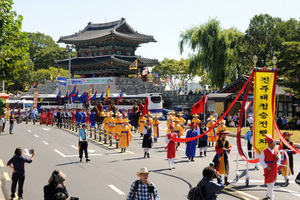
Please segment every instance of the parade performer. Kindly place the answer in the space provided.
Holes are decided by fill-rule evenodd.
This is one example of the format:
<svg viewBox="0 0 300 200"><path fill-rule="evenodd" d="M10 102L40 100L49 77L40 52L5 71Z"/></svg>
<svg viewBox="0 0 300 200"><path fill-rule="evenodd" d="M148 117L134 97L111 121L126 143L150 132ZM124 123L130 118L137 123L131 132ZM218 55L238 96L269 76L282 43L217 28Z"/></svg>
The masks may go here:
<svg viewBox="0 0 300 200"><path fill-rule="evenodd" d="M192 161L193 163L194 161L194 160L196 149L197 141L195 140L193 140L186 143L186 153L185 153L188 158L188 160ZM195 137L198 135L197 131L195 129L195 125L192 123L187 125L190 126L190 130L188 130L186 134L186 138Z"/></svg>
<svg viewBox="0 0 300 200"><path fill-rule="evenodd" d="M86 123L88 124L92 123L90 121L90 117L91 113L89 109L86 111Z"/></svg>
<svg viewBox="0 0 300 200"><path fill-rule="evenodd" d="M174 110L171 110L171 113L169 114L170 118L172 115L173 118L176 117L176 112L175 114Z"/></svg>
<svg viewBox="0 0 300 200"><path fill-rule="evenodd" d="M198 119L199 115L195 114L193 116L192 122L196 125L195 129L198 130L201 120Z"/></svg>
<svg viewBox="0 0 300 200"><path fill-rule="evenodd" d="M114 131L115 134L120 135L121 133L121 127L123 124L123 119L120 117L122 116L121 113L118 112L116 115L116 118L114 122L115 122L115 126Z"/></svg>
<svg viewBox="0 0 300 200"><path fill-rule="evenodd" d="M186 124L186 120L182 117L183 115L182 111L181 113L180 111L179 113L178 116L179 114L178 120L179 118L179 123L182 127Z"/></svg>
<svg viewBox="0 0 300 200"><path fill-rule="evenodd" d="M144 150L144 157L145 159L147 155L147 158L150 158L150 149L152 148L153 138L152 140L154 132L153 129L151 121L148 118L145 122L145 124L143 128L143 138L142 147Z"/></svg>
<svg viewBox="0 0 300 200"><path fill-rule="evenodd" d="M54 116L52 109L53 111L52 107L47 114L48 124L51 125L52 125Z"/></svg>
<svg viewBox="0 0 300 200"><path fill-rule="evenodd" d="M115 130L115 118L113 116L114 112L113 114L113 111L109 111L110 115L108 119L108 131L112 133L110 134L114 134Z"/></svg>
<svg viewBox="0 0 300 200"><path fill-rule="evenodd" d="M46 121L47 115L45 109L43 109L41 113L41 118L42 124L46 124L48 122Z"/></svg>
<svg viewBox="0 0 300 200"><path fill-rule="evenodd" d="M297 152L290 150L282 141L279 146L278 151L285 150L287 152L289 160L289 174L292 175L294 174L293 165L293 154L296 154ZM281 162L282 165L286 165L280 168L279 174L282 174L282 177L283 175L286 181L286 185L288 185L288 179L289 179L287 171L287 166L286 168L287 163L287 159L284 157L286 157L284 153L282 153L283 158ZM294 135L288 132L284 132L283 135L286 141L290 143L289 144L295 148L295 144L290 140L290 136L292 135Z"/></svg>
<svg viewBox="0 0 300 200"><path fill-rule="evenodd" d="M74 108L71 112L71 124L74 124L75 122L75 114L76 112Z"/></svg>
<svg viewBox="0 0 300 200"><path fill-rule="evenodd" d="M154 141L155 143L157 142L157 138L161 137L160 136L159 126L161 122L158 120L158 115L155 115L153 122L154 137Z"/></svg>
<svg viewBox="0 0 300 200"><path fill-rule="evenodd" d="M108 124L109 126L109 120L110 114L108 111L105 115L104 113L104 118L103 122L104 126L103 127L104 133L106 133L107 134L109 130Z"/></svg>
<svg viewBox="0 0 300 200"><path fill-rule="evenodd" d="M226 135L230 134L226 131L223 131L223 130L218 133L219 134L219 138L216 142L215 148L216 152L216 154L213 160L214 164L214 168L217 170L220 175L224 174L224 179L225 185L227 185L229 184L228 180L229 170L228 153L229 154L231 150L231 146L229 142L226 139Z"/></svg>
<svg viewBox="0 0 300 200"><path fill-rule="evenodd" d="M174 119L174 132L177 133L177 137L180 138L182 135L183 137L183 128L180 124L179 126L179 120L176 116ZM180 143L178 143L177 147L177 149L179 145L180 147Z"/></svg>
<svg viewBox="0 0 300 200"><path fill-rule="evenodd" d="M95 107L91 110L91 111L89 119L90 121L91 126L95 128L96 126L96 113L97 111Z"/></svg>
<svg viewBox="0 0 300 200"><path fill-rule="evenodd" d="M168 126L167 133L171 132L170 131L170 124L173 124L174 126L173 118L174 120L174 117L170 115L168 120L167 123L167 128Z"/></svg>
<svg viewBox="0 0 300 200"><path fill-rule="evenodd" d="M218 123L220 124L217 129L217 136L216 138L218 141L219 137L218 139L219 135L219 132L222 131L228 131L226 125L225 124L225 120L223 119Z"/></svg>
<svg viewBox="0 0 300 200"><path fill-rule="evenodd" d="M123 121L123 126L121 126L121 129L119 139L120 139L119 141L119 145L121 149L121 153L125 153L126 149L127 148L129 147L131 140L132 136L131 129L132 128L130 124L129 123L128 117L127 119L126 117Z"/></svg>
<svg viewBox="0 0 300 200"><path fill-rule="evenodd" d="M209 130L208 137L208 146L212 146L210 145L214 146L215 138L216 134L215 133L215 128L213 128L210 132ZM206 125L206 126L208 129L214 125L214 122L215 120L213 116L211 116L207 119L209 119L209 121Z"/></svg>
<svg viewBox="0 0 300 200"><path fill-rule="evenodd" d="M132 124L135 128L137 131L139 119L139 105L138 107L137 102L135 102L133 107L132 108L131 113L132 117L131 120Z"/></svg>
<svg viewBox="0 0 300 200"><path fill-rule="evenodd" d="M8 121L10 117L11 113L11 112L10 108L6 108L5 115L6 120Z"/></svg>
<svg viewBox="0 0 300 200"><path fill-rule="evenodd" d="M268 147L261 152L259 159L260 164L262 165L264 169L265 183L268 186L267 189L266 199L269 199L274 200L274 191L273 191L275 180L276 182L277 174L277 162L279 159L278 153L276 149L275 148L275 140L268 134L265 135L268 146Z"/></svg>
<svg viewBox="0 0 300 200"><path fill-rule="evenodd" d="M78 110L77 108L76 112L75 117L77 125L78 128L79 126L82 118L82 114L79 108Z"/></svg>
<svg viewBox="0 0 300 200"><path fill-rule="evenodd" d="M143 116L139 118L139 127L138 131L139 131L141 138L143 135L143 129L145 125L146 119L146 118L147 117Z"/></svg>
<svg viewBox="0 0 300 200"><path fill-rule="evenodd" d="M82 123L86 123L86 110L84 110L80 113L82 113L81 123L84 124Z"/></svg>
<svg viewBox="0 0 300 200"><path fill-rule="evenodd" d="M245 140L247 143L248 154L249 158L253 158L254 156L257 157L254 155L259 155L254 151L253 146L253 126L254 125L250 124L250 130L246 133ZM255 169L258 170L259 170L258 165L258 163L255 163Z"/></svg>
<svg viewBox="0 0 300 200"><path fill-rule="evenodd" d="M200 156L201 158L203 153L205 157L206 156L207 148L207 142L208 138L207 134L203 136L198 139L198 146L200 154ZM198 130L198 135L202 135L204 133L209 129L206 127L204 122L201 122L201 125L199 129Z"/></svg>
<svg viewBox="0 0 300 200"><path fill-rule="evenodd" d="M172 140L173 138L177 138L177 134L174 131L174 125L172 124L170 124L170 132L168 132L166 136L166 140L165 140L168 145L167 145L165 149L167 149L167 156L169 164L169 168L170 170L175 169L174 165L174 161L176 156L176 142L173 142Z"/></svg>

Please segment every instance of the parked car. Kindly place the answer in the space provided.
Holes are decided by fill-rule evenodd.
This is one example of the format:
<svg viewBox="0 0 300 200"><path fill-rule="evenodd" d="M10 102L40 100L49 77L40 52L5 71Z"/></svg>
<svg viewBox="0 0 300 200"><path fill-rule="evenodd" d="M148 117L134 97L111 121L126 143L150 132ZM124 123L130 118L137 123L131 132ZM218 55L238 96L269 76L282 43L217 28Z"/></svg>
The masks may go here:
<svg viewBox="0 0 300 200"><path fill-rule="evenodd" d="M171 112L171 110L169 109L163 108L163 116L166 120Z"/></svg>

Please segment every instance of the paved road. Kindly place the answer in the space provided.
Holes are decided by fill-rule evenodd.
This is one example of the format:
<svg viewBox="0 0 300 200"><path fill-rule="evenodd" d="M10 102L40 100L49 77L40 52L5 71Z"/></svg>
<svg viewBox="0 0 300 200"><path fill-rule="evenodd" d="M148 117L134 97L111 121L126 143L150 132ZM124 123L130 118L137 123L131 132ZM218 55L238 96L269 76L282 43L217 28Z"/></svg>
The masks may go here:
<svg viewBox="0 0 300 200"><path fill-rule="evenodd" d="M125 199L131 185L134 180L138 179L135 172L142 167L147 167L151 172L149 179L157 186L160 198L163 199L181 200L186 198L189 188L196 185L202 176L202 169L210 163L215 153L214 149L210 147L207 157L196 157L195 162L187 162L185 155L185 144L180 145L175 162L176 169L171 171L168 168L168 163L166 157L164 138L160 138L151 151L151 159L143 159L142 141L140 136L135 134L126 154L122 154L115 149L94 141L89 141L89 150L91 162L87 163L83 162L79 163L77 145L77 135L72 132L51 127L27 124L16 124L14 134L10 135L6 132L1 134L0 139L0 177L6 199L9 199L11 181L7 180L11 175L11 169L5 166L1 166L1 159L4 164L11 158L16 147L20 146L24 149L35 149L36 155L32 164L26 164L26 177L24 189L24 199L33 200L43 199L43 186L45 185L53 170L58 169L67 174L66 186L70 196L80 197L81 200L102 199ZM219 196L219 199L262 199L265 195L266 188L263 183L262 168L258 171L253 171L253 165L250 165L250 183L249 187L245 187L245 162L239 159L239 169L240 177L239 182L230 184ZM275 194L277 199L287 197L291 197L294 199L300 199L299 186L294 183L295 176L292 176L292 183L287 187L281 187L282 183L278 183L275 188ZM237 152L235 139L228 138L232 145L233 149L230 155L230 171L229 180L235 179L236 162ZM295 158L295 171L297 174L300 170L300 163L299 154ZM162 130L166 131L165 123L163 123ZM280 176L277 181L281 181L284 179Z"/></svg>

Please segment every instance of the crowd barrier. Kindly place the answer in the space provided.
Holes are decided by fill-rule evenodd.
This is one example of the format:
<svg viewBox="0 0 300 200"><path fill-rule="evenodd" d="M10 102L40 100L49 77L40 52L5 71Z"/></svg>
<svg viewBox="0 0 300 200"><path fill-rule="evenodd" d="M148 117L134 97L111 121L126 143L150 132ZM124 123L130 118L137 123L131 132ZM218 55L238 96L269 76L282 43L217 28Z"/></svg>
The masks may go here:
<svg viewBox="0 0 300 200"><path fill-rule="evenodd" d="M113 146L114 143L117 150L119 147L119 138L118 133L114 133L109 131L104 130L102 127L99 129L96 127L91 126L90 124L86 124L88 128L87 127L88 133L88 137L94 141L103 142L103 144L108 144L106 145ZM54 126L54 124L59 128L60 128L78 133L79 133L80 128L82 127L82 123L74 121L69 120L71 119L62 118L61 120L57 120L56 118L48 118L47 116L47 118L43 120L34 118L32 122L33 125L37 124L41 125L50 126ZM31 123L31 118L26 117L25 122L25 124L28 124L29 120Z"/></svg>

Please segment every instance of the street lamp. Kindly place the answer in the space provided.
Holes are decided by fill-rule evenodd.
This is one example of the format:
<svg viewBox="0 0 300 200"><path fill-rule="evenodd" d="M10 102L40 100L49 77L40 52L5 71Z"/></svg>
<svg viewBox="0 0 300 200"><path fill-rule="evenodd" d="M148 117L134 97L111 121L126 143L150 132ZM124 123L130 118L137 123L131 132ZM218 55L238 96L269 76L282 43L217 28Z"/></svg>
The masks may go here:
<svg viewBox="0 0 300 200"><path fill-rule="evenodd" d="M73 45L69 46L71 45L67 45L66 48L68 49L69 55L69 75L68 80L69 78L68 83L68 91L70 91L70 82L71 84L70 80L71 66L71 54L73 49L75 49L75 46ZM68 101L69 103L69 100Z"/></svg>

